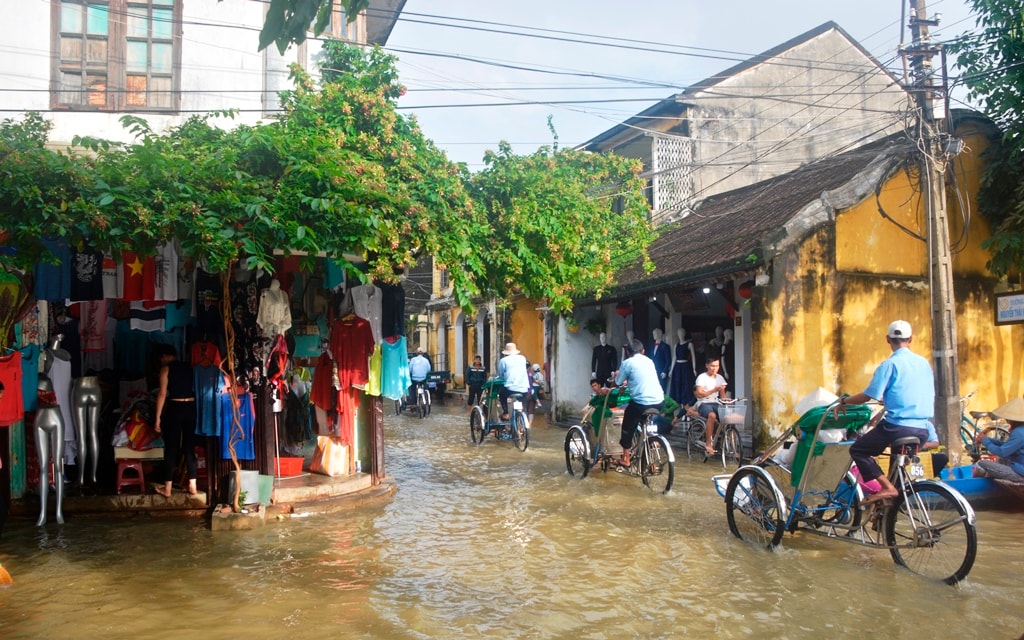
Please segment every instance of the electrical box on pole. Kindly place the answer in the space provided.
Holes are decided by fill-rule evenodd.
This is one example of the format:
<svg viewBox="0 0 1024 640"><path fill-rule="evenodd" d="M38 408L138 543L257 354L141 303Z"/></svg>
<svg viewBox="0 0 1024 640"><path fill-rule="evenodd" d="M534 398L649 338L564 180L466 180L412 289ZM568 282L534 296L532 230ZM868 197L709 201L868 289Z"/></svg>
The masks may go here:
<svg viewBox="0 0 1024 640"><path fill-rule="evenodd" d="M951 447L959 446L959 387L955 307L953 298L952 265L944 179L948 160L946 153L949 146L942 143L945 115L946 78L937 76L932 60L942 49L931 42L929 28L938 24L938 17L928 19L924 0L908 0L910 8L909 24L913 38L912 44L901 52L909 59L912 81L909 91L915 96L919 110L918 131L921 153L919 175L927 216L930 303L932 326L932 350L936 387L935 425L941 442Z"/></svg>

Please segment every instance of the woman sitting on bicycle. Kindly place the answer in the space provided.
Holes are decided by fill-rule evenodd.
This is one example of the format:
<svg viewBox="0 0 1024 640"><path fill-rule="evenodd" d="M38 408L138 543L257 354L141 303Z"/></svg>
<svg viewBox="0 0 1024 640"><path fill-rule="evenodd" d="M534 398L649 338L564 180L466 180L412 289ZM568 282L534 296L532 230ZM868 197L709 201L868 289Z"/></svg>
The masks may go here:
<svg viewBox="0 0 1024 640"><path fill-rule="evenodd" d="M697 409L700 415L706 420L705 439L705 446L709 455L714 455L713 439L716 422L719 418L718 411L720 406L719 399L727 397L727 383L724 377L718 373L720 365L720 358L716 355L709 355L706 361L706 372L699 375L696 380L695 391L698 400Z"/></svg>
<svg viewBox="0 0 1024 640"><path fill-rule="evenodd" d="M991 412L994 416L1006 420L1010 428L1010 437L1004 442L1000 442L979 432L976 442L983 445L989 452L999 456L999 461L981 460L976 463L974 476L989 477L1024 484L1024 399L1015 398Z"/></svg>

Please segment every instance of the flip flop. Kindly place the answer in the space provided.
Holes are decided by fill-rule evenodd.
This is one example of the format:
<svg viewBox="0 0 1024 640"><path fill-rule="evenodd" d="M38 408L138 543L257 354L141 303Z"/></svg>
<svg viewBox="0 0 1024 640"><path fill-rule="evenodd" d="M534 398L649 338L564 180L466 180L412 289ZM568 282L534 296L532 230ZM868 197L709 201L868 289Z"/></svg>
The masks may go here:
<svg viewBox="0 0 1024 640"><path fill-rule="evenodd" d="M860 502L861 509L876 503L882 503L882 505L891 505L898 495L879 496L878 494L873 494Z"/></svg>

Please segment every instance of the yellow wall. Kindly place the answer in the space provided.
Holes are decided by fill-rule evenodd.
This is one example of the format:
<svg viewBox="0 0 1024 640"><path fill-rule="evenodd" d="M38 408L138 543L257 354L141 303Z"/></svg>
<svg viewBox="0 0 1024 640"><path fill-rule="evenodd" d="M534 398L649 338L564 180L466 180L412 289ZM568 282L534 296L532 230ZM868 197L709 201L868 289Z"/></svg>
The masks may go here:
<svg viewBox="0 0 1024 640"><path fill-rule="evenodd" d="M535 302L525 299L517 299L515 305L515 309L511 315L511 323L512 341L516 342L517 347L531 364L535 363L544 364L543 323L541 316L542 312L537 310L537 306Z"/></svg>
<svg viewBox="0 0 1024 640"><path fill-rule="evenodd" d="M834 393L855 393L863 390L877 365L891 353L885 339L885 328L893 319L906 319L914 328L913 351L931 359L931 324L927 253L924 241L904 233L896 223L925 235L924 204L911 185L911 177L901 171L886 181L879 200L892 221L883 218L873 195L851 209L837 214L835 227L819 229L794 251L774 259L771 285L761 289L752 301L752 389L756 423L774 434L795 422L794 407L799 400L820 386ZM994 326L993 289L996 282L983 268L988 255L979 244L990 235L989 225L976 213L975 197L981 165L977 155L985 148L985 138L977 128L966 136L967 151L956 160L956 180L973 212L963 216L955 193L949 193L952 242L963 239L960 251L954 257L954 294L957 316L957 344L961 395L978 390L969 408L987 411L1024 392L1024 325Z"/></svg>

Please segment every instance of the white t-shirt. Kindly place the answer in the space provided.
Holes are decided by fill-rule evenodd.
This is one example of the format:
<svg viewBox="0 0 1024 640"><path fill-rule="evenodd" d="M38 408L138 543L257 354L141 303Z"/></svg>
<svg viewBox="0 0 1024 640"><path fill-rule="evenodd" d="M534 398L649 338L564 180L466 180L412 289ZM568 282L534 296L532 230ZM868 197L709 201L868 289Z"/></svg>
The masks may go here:
<svg viewBox="0 0 1024 640"><path fill-rule="evenodd" d="M713 378L705 372L698 375L695 384L695 388L714 388L727 384L727 382L721 374L716 374ZM719 394L717 391L702 398L698 398L698 403L719 402Z"/></svg>

